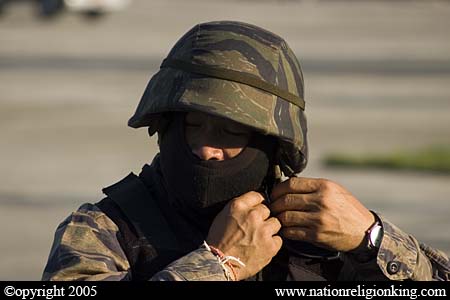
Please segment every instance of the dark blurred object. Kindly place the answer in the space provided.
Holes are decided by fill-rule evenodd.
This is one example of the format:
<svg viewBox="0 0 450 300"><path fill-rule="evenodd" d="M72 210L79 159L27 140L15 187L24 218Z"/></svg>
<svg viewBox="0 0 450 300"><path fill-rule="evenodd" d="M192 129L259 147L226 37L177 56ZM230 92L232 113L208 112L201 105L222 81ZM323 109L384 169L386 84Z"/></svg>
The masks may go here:
<svg viewBox="0 0 450 300"><path fill-rule="evenodd" d="M64 6L63 0L37 0L38 4L39 14L44 17L50 17L54 16L60 12L61 12Z"/></svg>
<svg viewBox="0 0 450 300"><path fill-rule="evenodd" d="M36 6L36 10L38 15L42 17L51 17L56 15L62 11L64 7L64 0L0 0L0 14L6 13L6 8L12 4L16 4L22 2L28 2Z"/></svg>
<svg viewBox="0 0 450 300"><path fill-rule="evenodd" d="M81 14L86 17L91 18L95 18L103 15L109 12L121 10L131 1L129 0L64 0L65 6L70 10Z"/></svg>
<svg viewBox="0 0 450 300"><path fill-rule="evenodd" d="M36 6L37 13L40 17L49 18L53 17L65 10L68 11L72 11L80 14L88 18L96 18L102 16L106 13L123 9L131 0L0 0L0 14L5 13L6 7L13 3L28 2Z"/></svg>

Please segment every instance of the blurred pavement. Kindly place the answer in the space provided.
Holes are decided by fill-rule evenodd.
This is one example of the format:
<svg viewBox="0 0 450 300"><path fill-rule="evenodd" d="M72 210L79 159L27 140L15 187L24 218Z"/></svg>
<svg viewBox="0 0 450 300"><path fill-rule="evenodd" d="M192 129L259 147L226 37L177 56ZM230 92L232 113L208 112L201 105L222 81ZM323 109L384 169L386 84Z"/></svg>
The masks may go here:
<svg viewBox="0 0 450 300"><path fill-rule="evenodd" d="M412 172L345 170L324 168L319 161L325 154L331 152L387 152L399 149L414 149L433 144L449 144L450 138L450 4L438 1L289 1L135 0L123 11L109 15L99 21L88 21L76 15L66 14L48 23L35 19L26 3L11 6L0 21L0 280L14 280L39 279L48 255L56 226L73 210L85 202L95 202L101 199L101 188L116 182L131 171L138 173L143 164L150 161L157 150L155 139L148 140L146 130L129 129L125 123L133 113L147 82L176 40L195 24L205 21L226 19L239 20L259 25L277 33L287 40L303 64L306 83L306 97L311 161L303 175L328 178L343 184L371 209L381 212L396 224L422 241L450 253L450 198L450 176Z"/></svg>

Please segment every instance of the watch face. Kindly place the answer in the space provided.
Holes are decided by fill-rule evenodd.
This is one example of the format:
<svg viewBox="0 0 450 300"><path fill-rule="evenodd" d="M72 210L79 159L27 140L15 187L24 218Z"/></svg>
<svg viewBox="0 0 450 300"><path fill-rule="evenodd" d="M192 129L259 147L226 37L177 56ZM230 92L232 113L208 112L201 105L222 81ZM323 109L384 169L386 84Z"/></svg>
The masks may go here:
<svg viewBox="0 0 450 300"><path fill-rule="evenodd" d="M383 236L383 232L382 227L378 224L374 226L370 232L369 241L370 239L370 245L373 247L379 248L381 244L381 241Z"/></svg>

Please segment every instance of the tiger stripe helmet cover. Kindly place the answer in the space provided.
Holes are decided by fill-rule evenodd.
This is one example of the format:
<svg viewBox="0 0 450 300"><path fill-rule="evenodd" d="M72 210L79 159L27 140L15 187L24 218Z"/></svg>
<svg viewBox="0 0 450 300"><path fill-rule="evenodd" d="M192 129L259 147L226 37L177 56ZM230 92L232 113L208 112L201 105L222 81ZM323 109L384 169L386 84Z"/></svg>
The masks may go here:
<svg viewBox="0 0 450 300"><path fill-rule="evenodd" d="M163 62L160 69L150 80L134 115L130 118L128 125L134 128L148 127L151 133L158 131L161 113L180 111L198 111L229 119L254 129L263 134L277 137L280 143L279 152L279 163L286 176L302 171L307 162L307 128L304 110L304 81L300 64L293 52L284 39L273 33L254 25L232 21L215 21L196 25L177 42Z"/></svg>

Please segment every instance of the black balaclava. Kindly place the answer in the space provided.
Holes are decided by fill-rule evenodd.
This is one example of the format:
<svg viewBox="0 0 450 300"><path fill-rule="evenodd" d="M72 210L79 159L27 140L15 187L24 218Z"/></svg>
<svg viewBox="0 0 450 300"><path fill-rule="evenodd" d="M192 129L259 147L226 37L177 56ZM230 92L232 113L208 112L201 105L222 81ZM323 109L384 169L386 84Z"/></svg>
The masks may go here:
<svg viewBox="0 0 450 300"><path fill-rule="evenodd" d="M246 147L235 157L222 161L210 160L205 162L193 154L185 139L184 128L184 113L175 113L170 123L160 135L160 157L161 169L171 205L179 213L197 225L200 230L206 234L215 216L221 211L228 201L250 191L260 191L271 177L270 172L275 145L274 138L254 133Z"/></svg>

